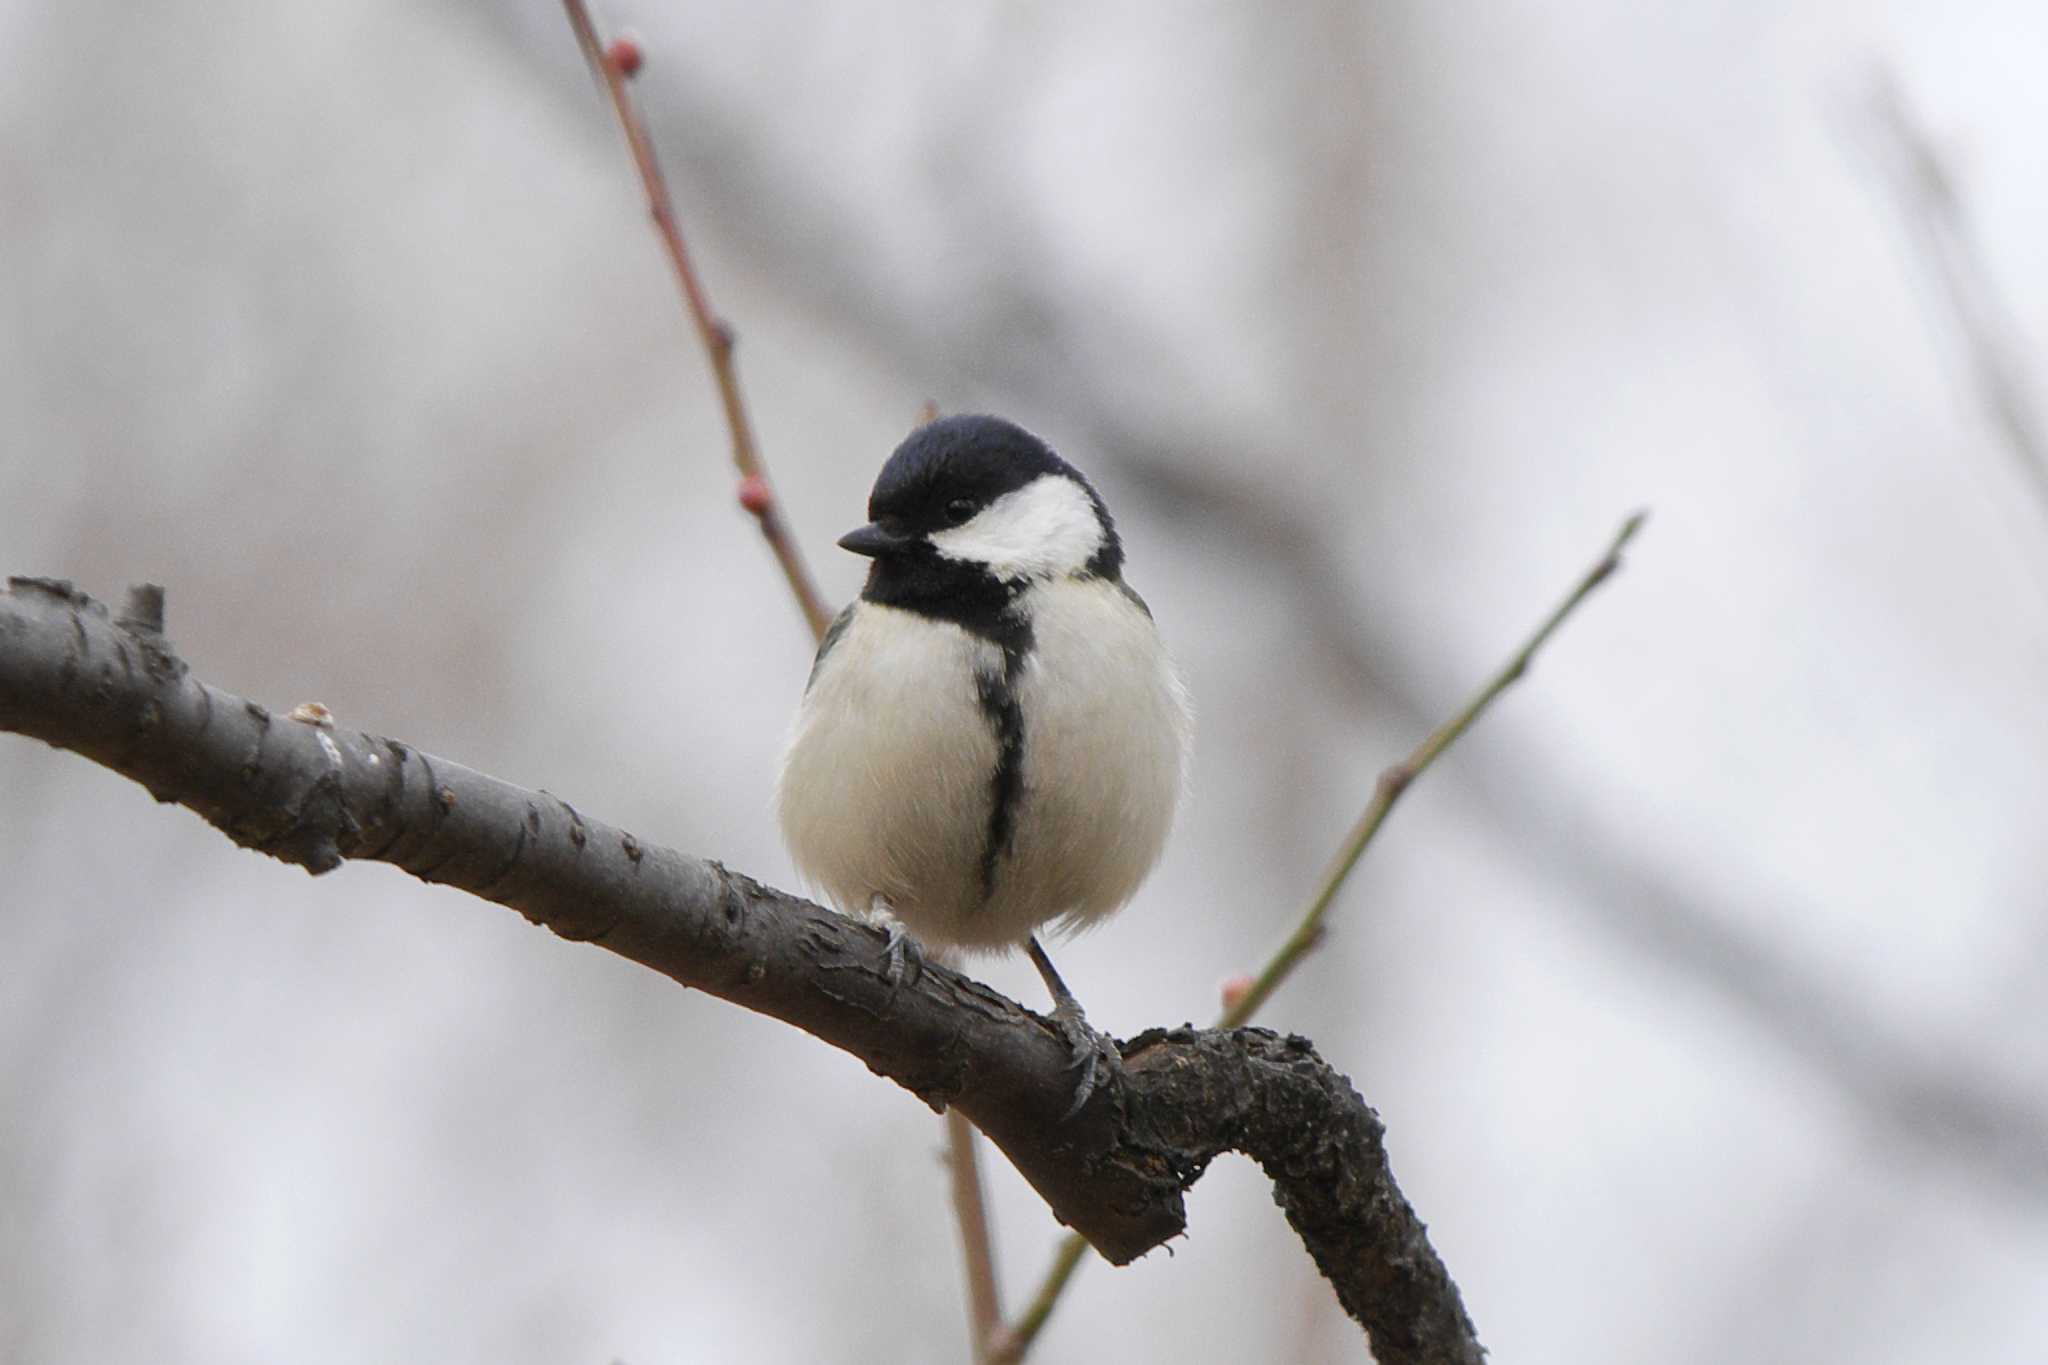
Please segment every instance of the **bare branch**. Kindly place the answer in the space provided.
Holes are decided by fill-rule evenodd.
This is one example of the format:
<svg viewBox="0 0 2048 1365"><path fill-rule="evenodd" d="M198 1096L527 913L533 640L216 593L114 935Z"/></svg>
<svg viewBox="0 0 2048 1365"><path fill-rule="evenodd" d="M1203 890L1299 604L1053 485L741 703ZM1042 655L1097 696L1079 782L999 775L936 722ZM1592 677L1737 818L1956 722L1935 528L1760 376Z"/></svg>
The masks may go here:
<svg viewBox="0 0 2048 1365"><path fill-rule="evenodd" d="M975 1361L984 1363L989 1357L990 1344L1003 1318L999 1282L994 1262L993 1243L973 1127L956 1107L946 1114L946 1142L951 1194L961 1241L962 1258L967 1287L970 1335Z"/></svg>
<svg viewBox="0 0 2048 1365"><path fill-rule="evenodd" d="M1324 918L1337 893L1404 791L1470 728L1499 695L1524 676L1535 655L1579 604L1619 567L1621 552L1644 523L1647 513L1637 512L1626 519L1605 554L1592 566L1506 663L1450 718L1433 730L1407 758L1381 772L1372 798L1339 847L1293 932L1252 982L1228 1004L1217 1027L1228 1028L1246 1024L1321 938Z"/></svg>
<svg viewBox="0 0 2048 1365"><path fill-rule="evenodd" d="M0 727L76 752L201 815L239 844L320 873L351 859L382 861L517 910L565 938L593 943L688 985L791 1024L853 1054L936 1109L955 1106L997 1145L1058 1216L1121 1265L1185 1230L1184 1190L1225 1150L1248 1154L1273 1178L1277 1200L1346 1307L1367 1329L1382 1362L1479 1361L1480 1351L1455 1289L1389 1173L1378 1117L1305 1041L1257 1029L1152 1031L1121 1046L1124 1063L1072 1119L1062 1119L1072 1090L1068 1046L1052 1022L936 963L900 985L883 973L880 932L707 861L644 843L544 792L528 791L393 740L346 728L313 702L283 716L195 679L146 610L117 623L104 606L59 580L15 578L0 597Z"/></svg>
<svg viewBox="0 0 2048 1365"><path fill-rule="evenodd" d="M785 520L757 447L737 376L734 330L716 315L694 267L649 135L626 85L642 61L637 46L603 48L583 0L564 0L567 15L588 63L603 84L645 190L654 225L680 285L688 312L711 363L731 441L732 459L740 475L739 501L756 519L815 638L821 639L833 615L818 591Z"/></svg>
<svg viewBox="0 0 2048 1365"><path fill-rule="evenodd" d="M1047 1322L1065 1287L1086 1256L1089 1244L1078 1235L1070 1234L1060 1240L1051 1265L1031 1303L1020 1313L1016 1321L998 1333L989 1350L990 1365L1013 1365L1021 1360Z"/></svg>

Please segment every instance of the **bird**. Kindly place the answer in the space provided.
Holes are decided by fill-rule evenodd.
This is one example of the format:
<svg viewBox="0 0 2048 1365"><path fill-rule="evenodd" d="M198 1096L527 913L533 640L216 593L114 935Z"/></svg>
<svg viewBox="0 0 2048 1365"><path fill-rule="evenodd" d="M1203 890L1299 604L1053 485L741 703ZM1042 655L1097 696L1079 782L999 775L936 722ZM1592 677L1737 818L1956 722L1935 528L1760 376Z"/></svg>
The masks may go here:
<svg viewBox="0 0 2048 1365"><path fill-rule="evenodd" d="M1144 600L1123 579L1124 549L1108 509L1091 483L1036 436L1000 416L955 414L914 430L884 463L867 503L869 520L837 543L871 561L863 589L823 635L786 746L775 798L780 826L798 871L839 909L887 929L886 969L893 987L932 947L951 957L1024 949L1044 980L1081 1075L1070 1115L1095 1087L1099 1057L1115 1066L1119 1054L1090 1024L1038 941L1042 930L1072 932L1098 923L1128 903L1160 858L1185 788L1193 724L1190 699Z"/></svg>

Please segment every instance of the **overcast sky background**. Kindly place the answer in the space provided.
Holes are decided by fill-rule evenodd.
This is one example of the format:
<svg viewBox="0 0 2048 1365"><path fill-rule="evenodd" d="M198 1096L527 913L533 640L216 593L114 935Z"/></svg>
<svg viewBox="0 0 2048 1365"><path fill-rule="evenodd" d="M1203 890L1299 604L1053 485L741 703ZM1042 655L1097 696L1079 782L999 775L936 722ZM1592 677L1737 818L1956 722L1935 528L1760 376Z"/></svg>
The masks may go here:
<svg viewBox="0 0 2048 1365"><path fill-rule="evenodd" d="M1121 1034L1213 1015L1218 983L1272 948L1374 779L1499 663L1637 506L1653 515L1629 562L1468 741L1411 793L1343 898L1331 937L1263 1018L1312 1037L1385 1117L1395 1169L1500 1361L2030 1360L2048 1335L2047 513L1977 387L1970 349L1902 202L1880 108L1892 98L1948 168L2006 361L2036 406L2048 329L2048 9L2029 3L1714 5L800 5L612 4L648 49L639 85L712 295L733 321L760 439L828 593L851 595L862 566L831 547L923 401L1015 417L1098 479L1201 712L1194 794L1162 869L1123 917L1057 954L1096 1022ZM811 652L800 621L731 491L723 426L612 125L553 4L0 4L0 570L169 588L168 633L206 679L278 707L318 698L349 722L554 793L646 837L793 885L768 809L777 755ZM959 1361L965 1316L934 1117L845 1056L485 905L372 866L309 880L75 758L0 738L0 1358L28 1361ZM1225 1160L1192 1193L1190 1237L1126 1271L1086 1266L1044 1339L1044 1360L1324 1362L1364 1352L1251 1167ZM998 1158L991 1174L1009 1302L1035 1285L1058 1229ZM1006 961L989 978L1036 1005L1029 967Z"/></svg>

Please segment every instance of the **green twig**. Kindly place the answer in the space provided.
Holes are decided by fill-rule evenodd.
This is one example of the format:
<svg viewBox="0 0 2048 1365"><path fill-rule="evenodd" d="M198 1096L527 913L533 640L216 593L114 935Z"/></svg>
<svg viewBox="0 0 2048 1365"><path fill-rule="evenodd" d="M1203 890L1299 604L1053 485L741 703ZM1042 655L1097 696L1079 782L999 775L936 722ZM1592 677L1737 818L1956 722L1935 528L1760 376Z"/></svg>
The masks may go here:
<svg viewBox="0 0 2048 1365"><path fill-rule="evenodd" d="M1088 1244L1079 1234L1069 1233L1060 1243L1040 1289L1015 1322L1002 1329L988 1345L987 1359L990 1365L1014 1365L1021 1360L1050 1316L1056 1301L1087 1252Z"/></svg>
<svg viewBox="0 0 2048 1365"><path fill-rule="evenodd" d="M1477 721L1498 696L1526 674L1534 657L1583 600L1620 567L1622 551L1645 522L1648 513L1639 511L1627 518L1604 554L1580 579L1509 660L1458 711L1423 740L1412 753L1380 774L1370 801L1333 856L1291 934L1246 988L1231 999L1216 1026L1227 1029L1246 1024L1322 938L1324 919L1342 886L1405 790ZM1087 1251L1086 1241L1071 1233L1058 1244L1052 1263L1028 1308L996 1337L989 1359L1011 1365L1022 1360Z"/></svg>
<svg viewBox="0 0 2048 1365"><path fill-rule="evenodd" d="M1431 733L1412 753L1380 774L1372 798L1330 860L1320 882L1292 933L1250 985L1230 1003L1216 1024L1220 1029L1245 1025L1322 937L1324 917L1341 887L1403 793L1447 749L1467 731L1498 696L1525 674L1534 656L1583 600L1619 567L1621 552L1645 521L1647 512L1637 512L1626 519L1604 556L1581 579L1507 663L1472 696L1460 710Z"/></svg>

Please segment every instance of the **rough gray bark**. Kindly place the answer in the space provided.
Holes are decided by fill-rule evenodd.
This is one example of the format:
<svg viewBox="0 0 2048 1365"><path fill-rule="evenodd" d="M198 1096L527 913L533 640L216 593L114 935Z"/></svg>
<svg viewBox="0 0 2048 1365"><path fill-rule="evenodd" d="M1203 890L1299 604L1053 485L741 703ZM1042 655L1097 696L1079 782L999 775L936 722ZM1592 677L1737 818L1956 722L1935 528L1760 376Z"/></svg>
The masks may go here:
<svg viewBox="0 0 2048 1365"><path fill-rule="evenodd" d="M392 740L339 726L315 707L282 716L195 679L162 633L162 591L137 588L119 619L66 582L14 578L0 597L0 727L76 752L201 815L239 844L321 874L351 859L379 860L520 911L564 938L594 943L698 989L790 1023L848 1052L938 1109L954 1105L1001 1148L1057 1215L1113 1263L1124 1264L1186 1229L1183 1194L1218 1153L1238 1150L1261 1164L1303 1242L1385 1364L1479 1361L1482 1353L1457 1291L1388 1170L1379 1118L1305 1040L1258 1029L1151 1031L1120 1045L1124 1062L1072 1120L1061 1121L1073 1086L1067 1046L1050 1022L980 984L937 965L897 988L880 972L880 933L711 862L643 843L543 792L527 791Z"/></svg>

